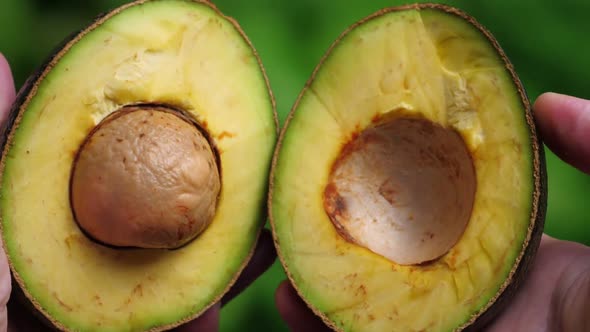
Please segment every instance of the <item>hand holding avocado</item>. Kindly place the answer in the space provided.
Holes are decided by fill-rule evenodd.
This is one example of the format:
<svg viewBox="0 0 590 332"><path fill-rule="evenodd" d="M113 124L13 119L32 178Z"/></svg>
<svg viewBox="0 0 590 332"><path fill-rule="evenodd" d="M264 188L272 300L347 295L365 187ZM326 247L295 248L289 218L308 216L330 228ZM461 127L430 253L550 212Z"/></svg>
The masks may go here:
<svg viewBox="0 0 590 332"><path fill-rule="evenodd" d="M590 304L590 248L578 243L559 240L543 235L540 247L527 280L517 294L512 303L506 308L501 313L485 331L490 332L519 331L588 331L590 327L590 317L586 314ZM534 105L535 117L545 142L554 153L573 166L590 174L590 101L553 93L547 93L540 96ZM281 315L292 331L307 331L311 332L328 331L321 319L315 315L300 298L295 290L288 281L283 281L276 291L276 304Z"/></svg>

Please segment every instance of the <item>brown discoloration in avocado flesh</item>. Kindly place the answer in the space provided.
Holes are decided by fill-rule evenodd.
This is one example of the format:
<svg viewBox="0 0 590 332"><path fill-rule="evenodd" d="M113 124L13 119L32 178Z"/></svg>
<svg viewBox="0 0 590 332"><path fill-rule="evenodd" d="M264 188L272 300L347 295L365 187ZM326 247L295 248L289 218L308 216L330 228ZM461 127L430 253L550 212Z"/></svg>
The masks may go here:
<svg viewBox="0 0 590 332"><path fill-rule="evenodd" d="M346 220L348 218L347 213L347 206L345 201L339 194L334 184L328 184L325 189L324 194L324 208L333 224L338 234L348 242L355 243L354 239L350 235L342 225L342 224L338 221L342 219Z"/></svg>

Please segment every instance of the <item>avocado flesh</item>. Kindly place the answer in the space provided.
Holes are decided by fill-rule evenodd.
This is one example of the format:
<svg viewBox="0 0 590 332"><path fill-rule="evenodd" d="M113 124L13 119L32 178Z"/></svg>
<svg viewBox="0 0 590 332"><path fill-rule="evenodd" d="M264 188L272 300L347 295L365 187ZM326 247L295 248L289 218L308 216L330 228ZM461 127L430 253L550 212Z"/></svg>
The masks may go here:
<svg viewBox="0 0 590 332"><path fill-rule="evenodd" d="M1 197L3 240L16 279L27 296L50 321L61 329L81 331L121 331L156 330L176 325L199 314L222 296L249 258L264 220L264 199L267 189L267 174L276 137L274 103L255 53L236 25L205 3L173 0L135 3L108 14L68 43L45 70L22 104L4 151ZM220 154L222 185L217 211L211 225L194 241L178 250L117 250L92 242L77 227L70 207L68 185L73 160L78 149L87 134L106 116L124 105L143 102L163 103L186 110L205 126Z"/></svg>
<svg viewBox="0 0 590 332"><path fill-rule="evenodd" d="M382 11L352 27L332 47L303 91L284 128L275 157L271 181L270 206L271 218L281 260L295 288L313 310L335 329L345 331L448 331L466 328L494 303L514 278L528 247L537 245L539 236L534 236L533 229L540 230L543 212L541 180L538 169L541 157L531 121L529 105L521 86L499 48L484 32L453 10L442 10L438 6L427 5ZM468 225L460 240L444 256L427 264L401 266L341 237L324 209L323 196L333 164L340 154L342 147L377 117L394 116L398 113L420 116L459 132L472 156L477 182L474 204Z"/></svg>

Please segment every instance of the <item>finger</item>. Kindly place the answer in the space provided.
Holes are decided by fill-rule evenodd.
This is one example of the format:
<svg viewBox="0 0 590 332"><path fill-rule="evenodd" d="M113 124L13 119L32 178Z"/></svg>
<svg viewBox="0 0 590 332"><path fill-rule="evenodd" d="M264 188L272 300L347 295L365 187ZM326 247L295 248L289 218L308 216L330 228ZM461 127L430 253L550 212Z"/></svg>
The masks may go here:
<svg viewBox="0 0 590 332"><path fill-rule="evenodd" d="M564 161L585 172L590 174L590 101L569 96L553 93L546 93L538 97L534 105L535 116L544 141L550 149Z"/></svg>
<svg viewBox="0 0 590 332"><path fill-rule="evenodd" d="M331 331L323 322L322 320L311 311L300 297L292 286L289 281L285 280L279 286L275 294L275 301L280 315L292 332L324 332Z"/></svg>
<svg viewBox="0 0 590 332"><path fill-rule="evenodd" d="M15 98L15 89L12 74L8 63L4 56L0 52L0 124L3 124L7 117L10 108Z"/></svg>
<svg viewBox="0 0 590 332"><path fill-rule="evenodd" d="M217 303L196 319L191 321L170 331L177 332L217 332L219 328L219 317L220 305Z"/></svg>
<svg viewBox="0 0 590 332"><path fill-rule="evenodd" d="M276 259L276 250L273 243L271 232L267 229L263 229L260 235L259 239L252 257L236 282L224 296L221 301L222 306L226 304L250 285L272 265Z"/></svg>

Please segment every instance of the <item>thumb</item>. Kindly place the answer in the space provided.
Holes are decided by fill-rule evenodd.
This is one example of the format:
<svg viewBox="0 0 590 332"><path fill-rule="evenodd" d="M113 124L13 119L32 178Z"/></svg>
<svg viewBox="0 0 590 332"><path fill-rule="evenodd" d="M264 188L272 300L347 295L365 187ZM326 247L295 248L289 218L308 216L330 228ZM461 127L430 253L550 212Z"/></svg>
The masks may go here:
<svg viewBox="0 0 590 332"><path fill-rule="evenodd" d="M538 97L534 105L535 117L539 126L543 139L549 148L564 161L585 172L590 174L590 100L582 99L555 93L545 93Z"/></svg>

